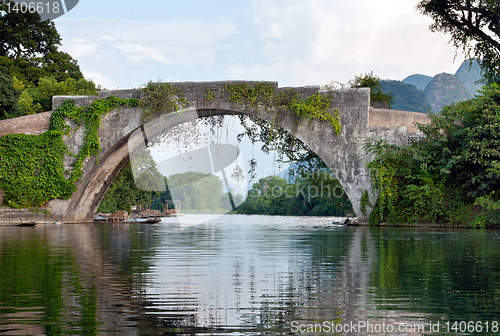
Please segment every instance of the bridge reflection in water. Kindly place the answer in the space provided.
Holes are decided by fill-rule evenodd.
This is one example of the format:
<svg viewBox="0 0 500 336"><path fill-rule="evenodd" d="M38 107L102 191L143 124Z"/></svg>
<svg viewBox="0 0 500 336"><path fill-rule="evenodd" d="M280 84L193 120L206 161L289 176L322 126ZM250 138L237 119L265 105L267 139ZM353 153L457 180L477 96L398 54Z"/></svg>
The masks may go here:
<svg viewBox="0 0 500 336"><path fill-rule="evenodd" d="M49 225L32 228L0 227L0 335L71 334L127 335L200 334L207 332L219 335L223 334L288 333L294 321L302 323L369 321L373 323L428 323L434 318L448 318L481 312L483 320L495 315L495 295L500 287L498 274L498 235L486 235L462 239L461 233L400 231L394 236L383 229L332 227L329 219L313 218L249 216L221 216L212 221L196 225L197 215L179 225L172 218L158 225L128 224ZM443 254L458 239L461 249L471 251L471 258L483 258L482 268L470 268L470 261ZM460 269L468 269L471 279L483 279L481 287L475 287L452 274ZM456 302L461 296L479 295L480 299L466 307L446 306L446 302ZM428 285L434 275L422 272L432 264L438 276ZM482 250L470 249L480 239ZM422 254L419 269L415 254ZM448 298L439 297L450 288ZM427 248L433 251L433 255L424 253ZM450 289L464 289L458 294Z"/></svg>

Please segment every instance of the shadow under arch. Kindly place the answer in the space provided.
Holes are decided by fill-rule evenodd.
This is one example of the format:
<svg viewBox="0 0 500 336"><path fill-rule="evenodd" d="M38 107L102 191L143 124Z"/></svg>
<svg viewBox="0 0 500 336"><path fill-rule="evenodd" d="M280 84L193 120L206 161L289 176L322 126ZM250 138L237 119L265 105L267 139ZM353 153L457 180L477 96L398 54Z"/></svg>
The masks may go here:
<svg viewBox="0 0 500 336"><path fill-rule="evenodd" d="M363 190L370 190L371 184L368 173L365 168L368 158L363 152L362 144L367 128L369 97L369 90L356 90L350 89L328 92L334 95L333 100L345 105L352 100L360 99L363 103L352 104L353 108L342 108L340 115L342 127L341 133L337 135L334 130L327 122L319 120L304 120L291 113L284 113L281 109L258 106L250 106L241 102L197 100L187 101L196 111L198 118L220 115L246 115L255 116L274 124L289 132L312 150L330 169L339 181L350 201L358 218L363 217L359 205ZM71 222L92 221L99 205L109 187L123 166L129 162L128 143L131 134L144 126L143 118L144 110L139 107L115 109L103 117L100 133L102 151L97 159L88 161L84 168L84 173L77 185L77 189L69 200L51 200L48 205L54 217L63 222ZM172 126L178 125L189 120L179 113L166 113L163 115L175 115L176 119ZM312 91L318 93L317 89Z"/></svg>

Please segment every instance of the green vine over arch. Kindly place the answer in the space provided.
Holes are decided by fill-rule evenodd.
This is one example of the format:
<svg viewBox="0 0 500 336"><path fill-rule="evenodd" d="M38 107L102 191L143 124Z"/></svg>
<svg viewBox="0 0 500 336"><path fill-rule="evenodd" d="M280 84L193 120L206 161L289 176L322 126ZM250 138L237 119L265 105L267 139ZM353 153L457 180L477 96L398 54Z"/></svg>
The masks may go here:
<svg viewBox="0 0 500 336"><path fill-rule="evenodd" d="M72 100L66 101L52 113L49 130L39 135L17 134L11 134L0 137L0 189L4 189L6 203L12 207L35 207L40 206L50 200L59 198L66 199L70 197L76 189L76 183L83 173L83 167L85 162L89 157L97 155L101 149L98 134L101 116L106 113L120 106L137 106L139 102L135 99L122 99L112 96L105 99L98 99L88 106L76 107ZM80 127L84 125L85 131L83 145L77 154L71 171L64 171L64 155L72 155L63 141L63 135L70 135L72 128L67 124L66 120L71 120Z"/></svg>
<svg viewBox="0 0 500 336"><path fill-rule="evenodd" d="M229 100L237 102L241 102L255 106L259 104L269 107L273 107L282 108L290 110L301 119L311 120L314 119L327 121L333 128L336 134L340 133L342 129L338 109L330 109L331 103L331 97L317 93L306 98L301 99L296 91L292 90L277 92L276 88L264 82L252 86L246 83L237 84L225 86L224 90L230 93Z"/></svg>
<svg viewBox="0 0 500 336"><path fill-rule="evenodd" d="M302 99L296 90L277 90L277 88L266 82L260 82L255 84L245 83L240 83L225 85L220 91L216 89L214 90L209 87L205 89L204 99L208 101L214 101L215 99L228 100L232 102L240 103L255 107L259 106L272 107L280 109L284 111L291 111L301 119L310 120L314 119L326 121L332 126L336 134L340 133L342 128L340 123L339 110L335 108L331 109L331 103L332 97L326 94L317 93ZM151 82L146 85L142 92L141 105L145 110L144 120L148 120L156 115L165 111L171 112L178 111L188 105L188 101L183 96L180 88L171 83L157 83Z"/></svg>

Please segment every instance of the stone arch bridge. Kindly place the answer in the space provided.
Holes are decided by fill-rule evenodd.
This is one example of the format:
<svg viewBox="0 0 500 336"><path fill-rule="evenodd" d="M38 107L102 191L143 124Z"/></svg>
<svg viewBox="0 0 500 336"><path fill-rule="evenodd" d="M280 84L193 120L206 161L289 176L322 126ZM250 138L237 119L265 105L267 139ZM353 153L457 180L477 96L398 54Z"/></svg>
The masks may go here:
<svg viewBox="0 0 500 336"><path fill-rule="evenodd" d="M319 94L331 96L330 112L338 108L342 129L341 133L337 135L327 121L301 119L291 112L285 114L282 110L272 107L249 104L228 99L230 93L225 90L229 85L245 84L251 87L263 82L233 82L188 82L171 84L187 106L194 106L199 117L215 115L240 114L253 115L275 124L290 132L313 150L333 171L344 189L352 204L358 219L362 222L368 220L361 212L360 201L365 190L371 192L371 182L367 166L371 158L363 149L365 139L377 140L382 139L394 144L405 145L413 136L418 136L415 122L422 123L430 122L427 115L422 113L377 109L370 106L370 91L366 88L323 91L316 87L279 88L277 82L264 82L278 91L293 90L303 97ZM144 110L140 107L117 108L102 116L99 134L102 149L98 157L88 159L84 167L84 172L77 185L77 190L69 200L51 200L46 206L50 211L50 219L65 223L91 221L106 191L122 167L129 161L128 142L130 135L144 124ZM11 133L21 133L36 134L47 130L51 112L0 121L0 136ZM112 95L122 98L140 98L142 90L127 90L101 91L98 96L58 96L53 99L54 109L67 99L73 99L78 107L86 105L97 99ZM81 148L84 131L78 130L64 138L69 150Z"/></svg>

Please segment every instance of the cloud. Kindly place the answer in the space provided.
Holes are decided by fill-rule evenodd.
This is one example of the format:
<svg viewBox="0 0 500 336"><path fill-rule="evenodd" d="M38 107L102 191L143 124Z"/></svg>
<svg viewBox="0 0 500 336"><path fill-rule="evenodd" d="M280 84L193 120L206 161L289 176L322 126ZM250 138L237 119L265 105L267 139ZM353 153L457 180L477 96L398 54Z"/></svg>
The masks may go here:
<svg viewBox="0 0 500 336"><path fill-rule="evenodd" d="M64 39L62 48L77 59L84 73L93 77L100 85L115 85L121 88L140 86L151 80L193 81L235 79L276 80L282 85L324 84L333 81L345 82L357 75L372 71L381 78L401 79L413 73L433 74L445 71L452 72L459 66L453 62L456 50L447 44L448 38L441 34L433 34L428 29L431 20L415 11L415 0L362 0L344 1L318 0L248 0L246 5L223 11L232 14L220 16L216 5L203 7L203 13L197 12L197 7L176 18L167 17L163 20L149 20L139 17L135 19L69 18L58 19L57 26ZM99 83L101 79L109 84ZM464 59L459 57L458 64Z"/></svg>
<svg viewBox="0 0 500 336"><path fill-rule="evenodd" d="M201 22L180 21L176 22L149 22L143 21L90 18L88 19L62 19L58 21L58 29L64 38L63 49L77 59L84 73L100 74L115 83L120 87L129 87L143 84L149 80L155 80L170 67L183 68L198 68L216 63L217 53L220 49L224 49L224 40L237 33L236 28L233 24L221 22L208 25Z"/></svg>
<svg viewBox="0 0 500 336"><path fill-rule="evenodd" d="M266 59L258 64L231 66L228 72L231 77L238 76L245 78L260 75L268 79L272 74L285 81L287 85L321 84L336 81L346 82L356 75L372 71L382 78L402 79L408 75L417 72L433 74L444 71L454 71L457 66L452 64L455 53L455 49L447 44L448 39L445 35L431 33L427 28L431 21L415 11L413 1L390 0L380 1L363 0L340 2L325 0L311 0L306 2L297 0L275 1L254 0L256 25L265 44L264 53Z"/></svg>

